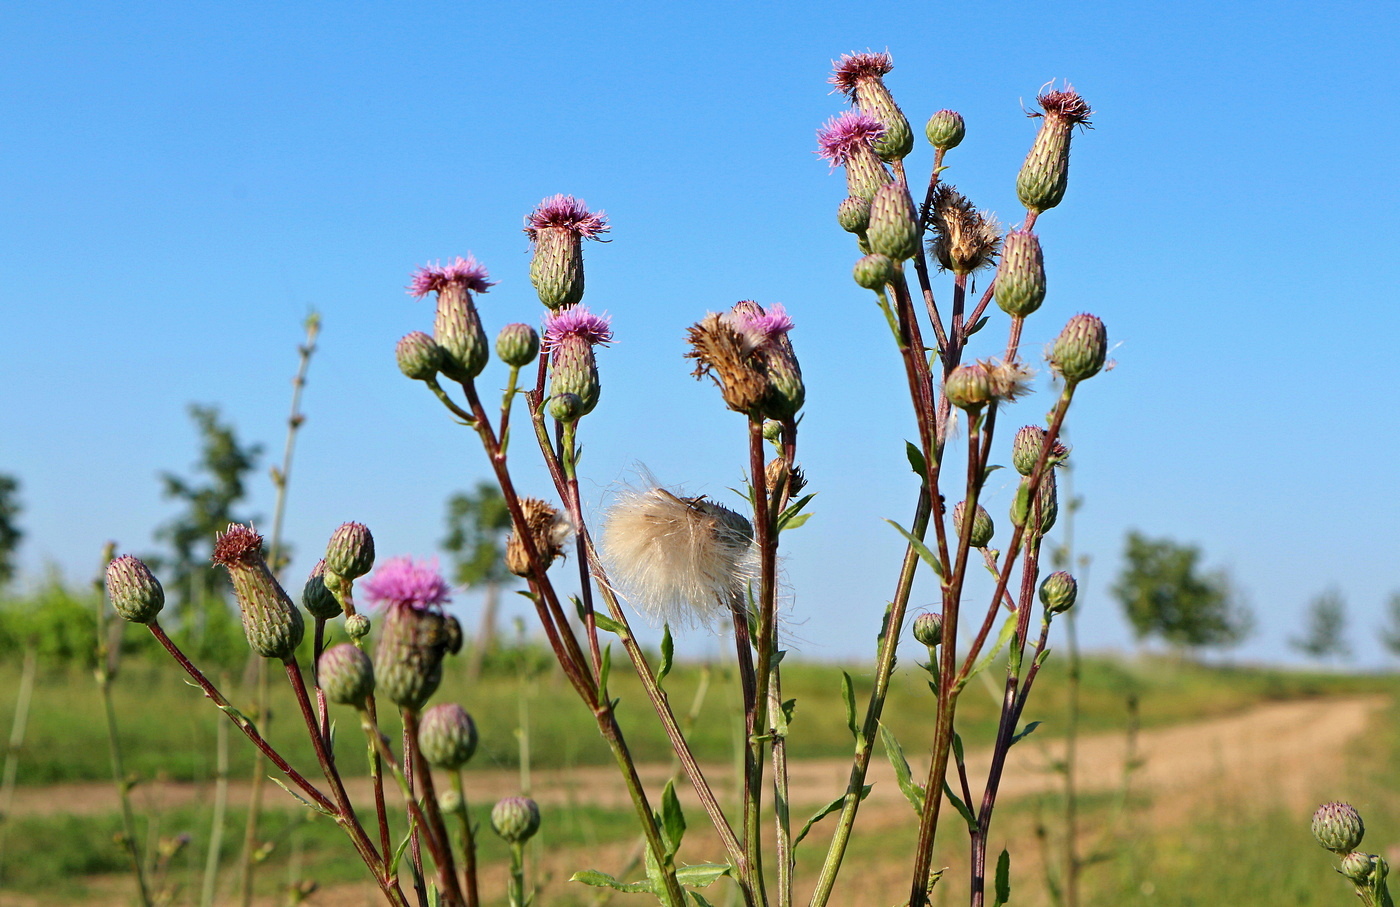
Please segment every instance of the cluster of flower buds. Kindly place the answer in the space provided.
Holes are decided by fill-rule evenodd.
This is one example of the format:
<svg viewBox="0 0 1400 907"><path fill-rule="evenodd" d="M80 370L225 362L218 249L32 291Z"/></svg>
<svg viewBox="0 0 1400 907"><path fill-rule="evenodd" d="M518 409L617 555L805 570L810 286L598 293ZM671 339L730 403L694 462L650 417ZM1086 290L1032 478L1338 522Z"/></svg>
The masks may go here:
<svg viewBox="0 0 1400 907"><path fill-rule="evenodd" d="M593 314L580 303L550 314L546 320L544 346L549 351L551 362L549 395L551 416L561 422L572 422L593 411L599 401L600 383L594 347L611 343L613 336L607 317Z"/></svg>
<svg viewBox="0 0 1400 907"><path fill-rule="evenodd" d="M830 83L851 99L859 110L877 120L884 128L883 134L874 142L874 149L882 160L890 162L905 158L913 149L913 134L907 119L883 82L883 76L894 69L891 54L867 52L845 55L836 64Z"/></svg>
<svg viewBox="0 0 1400 907"><path fill-rule="evenodd" d="M1314 813L1311 824L1312 833L1321 846L1341 857L1337 872L1353 883L1357 895L1367 907L1389 907L1392 901L1387 888L1388 864L1381 856L1356 851L1363 839L1365 828L1360 814L1352 805L1342 802L1329 802L1319 807Z"/></svg>
<svg viewBox="0 0 1400 907"><path fill-rule="evenodd" d="M420 332L411 333L398 342L397 355L400 368L407 376L416 380L433 380L438 371L455 381L470 381L483 370L489 357L489 346L472 294L486 292L493 284L485 268L469 254L465 259L459 257L447 265L423 266L413 276L407 291L417 299L435 291L437 300L433 334L431 338Z"/></svg>
<svg viewBox="0 0 1400 907"><path fill-rule="evenodd" d="M711 313L688 329L686 337L692 349L685 356L698 360L694 377L711 376L719 386L727 407L751 417L786 421L793 418L805 402L805 384L788 334L794 324L779 303L765 309L751 300L743 300L723 314Z"/></svg>
<svg viewBox="0 0 1400 907"><path fill-rule="evenodd" d="M346 630L355 639L361 638L370 629L367 620L356 613L353 603L353 584L373 568L375 557L374 539L370 531L363 523L347 522L336 528L328 541L324 557L314 568L303 590L303 601L313 616L324 619L335 617L335 612L321 592L328 592L343 613L347 615Z"/></svg>

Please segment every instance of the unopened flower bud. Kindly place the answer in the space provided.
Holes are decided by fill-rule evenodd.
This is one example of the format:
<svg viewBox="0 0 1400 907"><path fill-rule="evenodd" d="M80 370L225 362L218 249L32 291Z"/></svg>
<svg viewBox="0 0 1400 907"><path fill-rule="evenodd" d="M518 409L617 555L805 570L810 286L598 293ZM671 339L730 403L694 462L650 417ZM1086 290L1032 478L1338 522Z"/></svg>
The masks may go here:
<svg viewBox="0 0 1400 907"><path fill-rule="evenodd" d="M395 704L408 709L418 710L439 687L442 676L442 663L446 654L460 652L462 641L460 626L455 618L430 609L421 609L408 605L394 605L389 608L376 650L374 665L378 690L384 693Z"/></svg>
<svg viewBox="0 0 1400 907"><path fill-rule="evenodd" d="M1070 383L1076 383L1093 376L1102 369L1106 361L1107 345L1106 329L1101 319L1089 314L1074 315L1053 342L1048 356L1051 367Z"/></svg>
<svg viewBox="0 0 1400 907"><path fill-rule="evenodd" d="M317 561L302 591L302 605L313 617L325 620L338 616L342 613L342 607L332 592L327 588L324 575L325 567L325 559Z"/></svg>
<svg viewBox="0 0 1400 907"><path fill-rule="evenodd" d="M1049 575L1043 580L1039 590L1039 597L1046 611L1052 615L1063 613L1073 606L1077 598L1077 582L1068 572L1058 571Z"/></svg>
<svg viewBox="0 0 1400 907"><path fill-rule="evenodd" d="M965 136L965 125L963 117L957 112L946 109L935 113L926 124L926 135L930 143L939 150L946 151L958 146Z"/></svg>
<svg viewBox="0 0 1400 907"><path fill-rule="evenodd" d="M988 512L979 503L973 516L969 542L970 547L981 549L986 547L992 539L994 534L994 523ZM961 537L965 519L965 511L966 501L957 503L953 509L952 518L957 531Z"/></svg>
<svg viewBox="0 0 1400 907"><path fill-rule="evenodd" d="M1343 855L1338 868L1338 872L1359 887L1368 887L1372 885L1378 872L1385 864L1378 856L1359 852L1350 852Z"/></svg>
<svg viewBox="0 0 1400 907"><path fill-rule="evenodd" d="M845 231L858 235L865 232L869 224L871 203L869 199L855 196L851 196L842 201L838 208L838 222Z"/></svg>
<svg viewBox="0 0 1400 907"><path fill-rule="evenodd" d="M450 815L458 813L462 808L463 802L462 797L455 789L448 789L438 793L438 803L441 813L445 815Z"/></svg>
<svg viewBox="0 0 1400 907"><path fill-rule="evenodd" d="M1013 526L1026 526L1030 520L1029 528L1041 535L1048 533L1056 521L1058 514L1057 485L1054 472L1051 471L1042 476L1034 503L1030 495L1030 479L1023 477L1013 500L1011 515Z"/></svg>
<svg viewBox="0 0 1400 907"><path fill-rule="evenodd" d="M322 652L317 664L317 681L329 700L338 704L363 707L367 698L374 692L375 682L373 667L369 657L356 645L349 643L340 643Z"/></svg>
<svg viewBox="0 0 1400 907"><path fill-rule="evenodd" d="M566 394L575 395L581 401L579 416L591 413L599 401L600 383L596 360L591 344L577 337L567 336L552 346L551 378L549 390L551 398Z"/></svg>
<svg viewBox="0 0 1400 907"><path fill-rule="evenodd" d="M496 351L499 358L508 365L514 367L524 367L533 362L538 354L540 346L539 336L532 326L521 323L513 323L505 326L500 332L496 340Z"/></svg>
<svg viewBox="0 0 1400 907"><path fill-rule="evenodd" d="M928 647L934 647L941 644L942 638L943 619L941 613L931 612L926 612L917 616L913 622L912 633L916 641Z"/></svg>
<svg viewBox="0 0 1400 907"><path fill-rule="evenodd" d="M763 435L764 439L774 444L780 443L783 435L783 426L780 421L773 419L767 419L763 425Z"/></svg>
<svg viewBox="0 0 1400 907"><path fill-rule="evenodd" d="M228 529L216 539L212 560L227 568L240 607L245 635L252 649L264 657L291 661L303 637L304 625L300 612L269 570L262 553L262 537L249 527L231 523Z"/></svg>
<svg viewBox="0 0 1400 907"><path fill-rule="evenodd" d="M853 276L857 284L864 288L877 291L882 289L892 281L896 274L896 265L893 259L885 255L879 254L870 254L858 260L853 270Z"/></svg>
<svg viewBox="0 0 1400 907"><path fill-rule="evenodd" d="M163 588L144 562L131 555L122 555L109 562L106 572L106 588L114 610L125 620L145 624L155 621L165 602Z"/></svg>
<svg viewBox="0 0 1400 907"><path fill-rule="evenodd" d="M367 636L371 629L371 621L366 616L357 613L346 617L344 624L344 628L348 637L353 640L360 640Z"/></svg>
<svg viewBox="0 0 1400 907"><path fill-rule="evenodd" d="M577 421L584 412L583 401L577 394L569 393L561 393L549 398L546 409L549 416L559 422L566 423Z"/></svg>
<svg viewBox="0 0 1400 907"><path fill-rule="evenodd" d="M1046 278L1042 251L1038 237L1030 231L1012 230L1003 237L1000 265L995 278L994 294L998 306L1009 315L1024 318L1038 309L1046 296Z"/></svg>
<svg viewBox="0 0 1400 907"><path fill-rule="evenodd" d="M1012 448L1012 463L1017 472L1024 476L1030 476L1043 453L1046 435L1046 430L1037 426L1023 426L1014 437ZM1053 467L1063 463L1068 456L1068 448L1057 440L1052 449L1046 465Z"/></svg>
<svg viewBox="0 0 1400 907"><path fill-rule="evenodd" d="M571 527L567 517L560 511L539 498L528 497L520 499L520 505L530 537L542 568L547 569L563 552L563 546L571 534ZM512 532L507 541L505 558L507 569L516 576L529 577L531 573L529 557L524 544L516 533Z"/></svg>
<svg viewBox="0 0 1400 907"><path fill-rule="evenodd" d="M492 829L509 844L522 844L537 832L540 824L540 816L538 807L535 801L527 797L511 797L500 800L493 808L491 814Z"/></svg>
<svg viewBox="0 0 1400 907"><path fill-rule="evenodd" d="M455 703L443 703L427 709L423 714L419 727L419 744L424 757L432 766L447 769L456 769L466 764L475 752L478 741L477 730L473 720L463 707Z"/></svg>
<svg viewBox="0 0 1400 907"><path fill-rule="evenodd" d="M373 567L375 555L373 536L365 525L354 522L347 522L338 527L329 539L324 560L324 570L352 580L367 574Z"/></svg>
<svg viewBox="0 0 1400 907"><path fill-rule="evenodd" d="M1358 811L1349 803L1341 802L1329 802L1319 807L1312 818L1311 829L1314 836L1323 847L1338 854L1345 854L1356 849L1361 844L1364 834L1364 824Z"/></svg>
<svg viewBox="0 0 1400 907"><path fill-rule="evenodd" d="M1042 212L1059 204L1066 190L1071 136L1075 125L1089 126L1090 107L1068 84L1063 91L1049 90L1037 99L1044 111L1041 126L1017 179L1017 193L1022 203L1031 211Z"/></svg>
<svg viewBox="0 0 1400 907"><path fill-rule="evenodd" d="M947 376L944 386L944 392L948 400L957 407L970 410L981 408L994 397L990 376L984 366L978 362L960 366Z"/></svg>
<svg viewBox="0 0 1400 907"><path fill-rule="evenodd" d="M402 337L396 348L396 356L399 368L404 375L414 380L428 381L436 377L441 368L443 360L443 351L432 337L422 331L416 331Z"/></svg>
<svg viewBox="0 0 1400 907"><path fill-rule="evenodd" d="M879 189L874 195L871 202L870 222L867 231L867 239L872 252L885 255L898 262L912 258L919 252L920 234L914 206L905 187L897 181L891 181Z"/></svg>
<svg viewBox="0 0 1400 907"><path fill-rule="evenodd" d="M489 344L474 302L467 288L457 283L449 283L439 290L433 337L442 352L440 370L450 379L461 382L473 379L483 370L489 358Z"/></svg>

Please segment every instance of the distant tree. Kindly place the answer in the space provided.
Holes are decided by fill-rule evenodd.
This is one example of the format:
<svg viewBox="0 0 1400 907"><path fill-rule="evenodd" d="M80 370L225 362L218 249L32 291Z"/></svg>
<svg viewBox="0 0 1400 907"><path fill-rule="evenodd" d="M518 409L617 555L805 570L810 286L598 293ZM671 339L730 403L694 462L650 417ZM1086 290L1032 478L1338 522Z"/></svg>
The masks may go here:
<svg viewBox="0 0 1400 907"><path fill-rule="evenodd" d="M1201 554L1197 547L1179 544L1169 539L1151 539L1131 530L1126 539L1123 570L1111 590L1124 607L1126 616L1138 639L1155 636L1176 647L1187 649L1233 646L1243 640L1252 628L1250 614L1233 589L1224 571L1202 572L1199 566Z"/></svg>
<svg viewBox="0 0 1400 907"><path fill-rule="evenodd" d="M15 554L23 535L16 522L22 507L18 500L19 480L8 474L0 474L0 587L6 586L15 574Z"/></svg>
<svg viewBox="0 0 1400 907"><path fill-rule="evenodd" d="M1329 590L1311 599L1309 604L1302 636L1289 639L1289 645L1313 660L1345 659L1351 656L1351 648L1344 638L1346 619L1345 602L1339 591Z"/></svg>
<svg viewBox="0 0 1400 907"><path fill-rule="evenodd" d="M159 566L168 573L168 588L177 604L186 634L198 638L207 622L226 623L227 580L212 569L209 560L216 534L225 530L230 522L248 522L249 518L237 510L247 495L245 481L249 472L255 468L262 451L260 445L241 445L232 425L220 421L219 407L193 404L188 409L199 435L201 453L194 468L197 477L187 479L168 472L160 474L164 497L181 502L183 510L156 531L156 538L169 544L170 555L158 557Z"/></svg>
<svg viewBox="0 0 1400 907"><path fill-rule="evenodd" d="M1392 655L1400 656L1400 589L1391 593L1386 606L1387 622L1379 628L1379 636L1383 645Z"/></svg>
<svg viewBox="0 0 1400 907"><path fill-rule="evenodd" d="M468 678L473 681L479 676L485 655L495 644L497 614L501 589L515 578L505 567L504 546L511 527L511 518L503 496L495 484L481 480L471 493L458 492L448 499L446 519L448 534L441 544L452 560L454 582L469 589L481 589L483 593L482 615L468 667Z"/></svg>

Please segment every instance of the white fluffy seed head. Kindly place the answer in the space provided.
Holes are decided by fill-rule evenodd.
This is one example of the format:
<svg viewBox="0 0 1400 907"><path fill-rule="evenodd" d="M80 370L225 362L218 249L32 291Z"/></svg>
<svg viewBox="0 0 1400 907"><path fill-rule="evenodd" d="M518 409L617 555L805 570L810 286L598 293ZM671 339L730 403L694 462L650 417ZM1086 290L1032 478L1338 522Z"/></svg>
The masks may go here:
<svg viewBox="0 0 1400 907"><path fill-rule="evenodd" d="M745 607L747 585L758 576L751 523L740 514L701 498L683 498L656 486L645 489L625 489L605 514L601 547L615 590L655 624L663 621L675 625L712 625L727 616L731 607Z"/></svg>

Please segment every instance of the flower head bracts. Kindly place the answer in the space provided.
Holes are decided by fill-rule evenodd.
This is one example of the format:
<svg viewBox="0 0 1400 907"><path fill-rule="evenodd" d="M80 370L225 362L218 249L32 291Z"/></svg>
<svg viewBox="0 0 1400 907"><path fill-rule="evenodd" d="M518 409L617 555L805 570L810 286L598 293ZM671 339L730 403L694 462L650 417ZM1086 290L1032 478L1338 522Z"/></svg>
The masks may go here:
<svg viewBox="0 0 1400 907"><path fill-rule="evenodd" d="M540 230L548 228L564 228L582 238L599 239L599 235L609 231L606 212L589 212L584 202L571 196L557 194L544 200L526 218L524 230L533 242L537 241Z"/></svg>
<svg viewBox="0 0 1400 907"><path fill-rule="evenodd" d="M874 117L861 111L849 110L828 121L818 132L819 156L830 162L833 168L846 165L858 148L870 149L873 155L873 144L886 133L885 126Z"/></svg>
<svg viewBox="0 0 1400 907"><path fill-rule="evenodd" d="M725 317L735 330L744 335L754 347L766 346L793 329L794 324L782 304L776 303L769 306L766 311L751 301L741 301Z"/></svg>
<svg viewBox="0 0 1400 907"><path fill-rule="evenodd" d="M865 52L854 54L844 54L839 61L833 61L834 71L828 82L849 97L854 97L857 84L863 79L879 79L893 70L892 56L888 53Z"/></svg>
<svg viewBox="0 0 1400 907"><path fill-rule="evenodd" d="M386 607L400 606L419 611L438 609L450 600L450 589L439 573L435 561L415 562L412 558L405 556L390 559L384 562L362 586L364 592L371 601Z"/></svg>
<svg viewBox="0 0 1400 907"><path fill-rule="evenodd" d="M1072 86L1067 83L1062 91L1048 87L1037 97L1037 101L1046 113L1042 114L1032 111L1026 112L1029 117L1057 116L1071 125L1093 128L1089 118L1094 112Z"/></svg>
<svg viewBox="0 0 1400 907"><path fill-rule="evenodd" d="M567 337L578 337L586 341L591 346L601 344L606 345L613 341L613 335L610 325L610 317L605 314L599 315L592 313L581 303L563 309L546 317L544 328L544 347L551 350L555 348Z"/></svg>
<svg viewBox="0 0 1400 907"><path fill-rule="evenodd" d="M487 270L469 253L465 259L459 256L445 267L440 263L430 266L422 266L415 272L407 289L408 293L416 298L422 298L431 292L438 291L451 284L458 284L466 290L483 293L496 283L490 280Z"/></svg>

